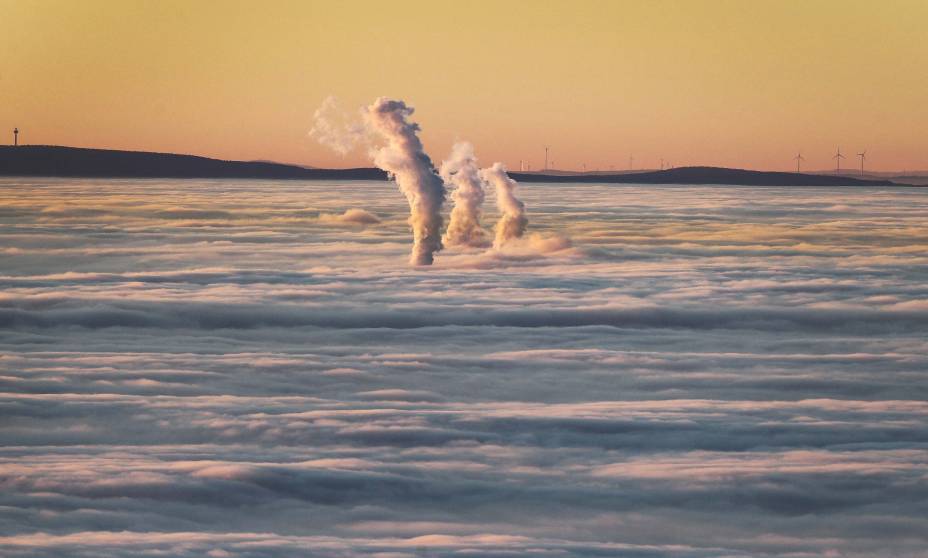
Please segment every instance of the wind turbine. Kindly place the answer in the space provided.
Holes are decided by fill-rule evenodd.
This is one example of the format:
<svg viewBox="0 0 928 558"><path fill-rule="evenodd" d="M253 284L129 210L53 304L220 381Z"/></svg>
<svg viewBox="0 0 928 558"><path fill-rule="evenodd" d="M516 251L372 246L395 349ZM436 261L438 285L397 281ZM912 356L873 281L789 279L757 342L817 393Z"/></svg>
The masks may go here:
<svg viewBox="0 0 928 558"><path fill-rule="evenodd" d="M836 159L836 174L840 174L840 160L846 157L840 153L840 148L839 146L836 153L837 154L833 156L833 159Z"/></svg>
<svg viewBox="0 0 928 558"><path fill-rule="evenodd" d="M801 162L805 159L804 158L801 154L801 152L800 151L794 159L797 161L797 174L800 173L801 166Z"/></svg>
<svg viewBox="0 0 928 558"><path fill-rule="evenodd" d="M861 177L864 173L864 161L866 157L866 149L862 152L857 154L857 155L860 159L860 171Z"/></svg>

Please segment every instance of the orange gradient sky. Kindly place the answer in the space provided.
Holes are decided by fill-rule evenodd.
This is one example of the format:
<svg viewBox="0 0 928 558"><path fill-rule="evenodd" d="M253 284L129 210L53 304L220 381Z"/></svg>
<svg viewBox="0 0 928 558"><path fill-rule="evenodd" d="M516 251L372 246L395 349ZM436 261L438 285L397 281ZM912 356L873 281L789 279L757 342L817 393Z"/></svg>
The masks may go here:
<svg viewBox="0 0 928 558"><path fill-rule="evenodd" d="M307 137L314 110L331 94L352 109L385 94L413 103L427 149L439 161L457 138L473 141L481 161L502 160L515 169L521 159L539 168L546 143L558 168L625 169L634 155L636 167L658 167L660 157L677 166L699 164L772 169L795 169L792 159L801 148L807 169L834 168L831 156L839 145L848 156L842 166L857 166L856 152L868 148L868 168L875 170L928 168L928 43L924 37L928 2L778 1L658 1L332 2L56 1L0 0L0 129L22 128L22 142L190 153L230 159L264 159L320 166L369 165L361 154L340 158Z"/></svg>

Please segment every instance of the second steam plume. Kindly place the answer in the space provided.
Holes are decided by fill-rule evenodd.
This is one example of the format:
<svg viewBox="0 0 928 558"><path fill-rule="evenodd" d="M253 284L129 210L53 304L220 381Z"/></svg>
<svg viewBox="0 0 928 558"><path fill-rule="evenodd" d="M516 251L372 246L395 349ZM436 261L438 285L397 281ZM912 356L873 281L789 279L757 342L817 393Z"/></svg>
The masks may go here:
<svg viewBox="0 0 928 558"><path fill-rule="evenodd" d="M472 144L468 142L459 142L454 145L450 158L443 162L440 174L446 182L455 186L452 196L455 205L451 212L448 228L443 238L446 245L451 246L485 247L489 245L485 232L480 224L481 206L485 198L484 183L488 183L494 187L496 195L496 204L501 216L497 222L493 247L499 249L510 240L522 237L527 227L528 222L523 203L515 197L516 182L509 177L505 166L498 162L483 170L478 170L477 163Z"/></svg>
<svg viewBox="0 0 928 558"><path fill-rule="evenodd" d="M369 128L385 140L386 145L371 149L374 164L391 174L406 197L410 207L409 223L413 232L414 242L410 262L415 265L429 265L433 263L434 253L442 249L441 232L442 222L441 209L445 196L444 181L436 174L432 162L424 150L418 135L420 127L415 123L408 120L415 110L402 101L381 97L365 109L364 116Z"/></svg>
<svg viewBox="0 0 928 558"><path fill-rule="evenodd" d="M448 246L484 247L489 245L486 233L480 224L481 208L485 198L483 183L474 153L473 145L468 142L456 142L453 147L450 157L441 164L440 174L445 183L456 186L451 195L454 204L447 229L443 237L444 244Z"/></svg>
<svg viewBox="0 0 928 558"><path fill-rule="evenodd" d="M524 204L516 198L514 193L517 183L508 176L505 165L497 161L490 167L481 171L481 176L488 182L494 186L496 193L496 201L500 214L495 231L494 248L500 249L508 240L522 237L528 225L528 220L525 214Z"/></svg>

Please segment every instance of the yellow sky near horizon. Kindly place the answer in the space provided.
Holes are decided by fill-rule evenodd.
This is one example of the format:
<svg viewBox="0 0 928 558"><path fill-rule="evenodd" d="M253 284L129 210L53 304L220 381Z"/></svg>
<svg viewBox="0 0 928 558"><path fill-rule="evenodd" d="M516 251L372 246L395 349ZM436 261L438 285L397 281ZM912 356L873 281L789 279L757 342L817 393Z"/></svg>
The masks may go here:
<svg viewBox="0 0 928 558"><path fill-rule="evenodd" d="M0 131L20 126L22 142L190 153L230 159L264 159L320 166L367 165L362 153L341 159L307 136L314 110L331 94L352 109L383 95L401 98L414 105L429 155L440 162L456 139L472 140L481 161L501 160L517 169L521 160L540 167L546 143L558 168L625 169L633 155L636 167L658 167L660 157L675 165L701 164L784 170L796 168L792 158L802 149L807 169L834 168L831 156L839 145L848 156L842 166L858 165L854 153L867 148L870 170L928 168L925 132L928 127L928 47L922 27L928 19L928 2L919 0L873 1L604 1L340 2L267 0L262 2L0 0Z"/></svg>

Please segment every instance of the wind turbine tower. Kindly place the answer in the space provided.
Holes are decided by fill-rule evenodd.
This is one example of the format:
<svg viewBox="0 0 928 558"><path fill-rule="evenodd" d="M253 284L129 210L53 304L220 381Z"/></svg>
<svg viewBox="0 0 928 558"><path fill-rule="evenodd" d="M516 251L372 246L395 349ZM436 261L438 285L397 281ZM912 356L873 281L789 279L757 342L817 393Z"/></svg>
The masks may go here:
<svg viewBox="0 0 928 558"><path fill-rule="evenodd" d="M864 173L864 161L866 157L866 149L862 152L857 154L857 155L860 159L860 173L862 177Z"/></svg>
<svg viewBox="0 0 928 558"><path fill-rule="evenodd" d="M797 174L800 173L801 169L801 163L804 159L800 151L794 159L797 161Z"/></svg>
<svg viewBox="0 0 928 558"><path fill-rule="evenodd" d="M836 174L840 174L840 160L846 157L840 153L840 148L839 146L836 153L833 157L836 161Z"/></svg>

